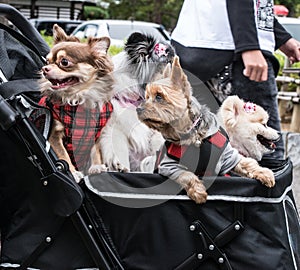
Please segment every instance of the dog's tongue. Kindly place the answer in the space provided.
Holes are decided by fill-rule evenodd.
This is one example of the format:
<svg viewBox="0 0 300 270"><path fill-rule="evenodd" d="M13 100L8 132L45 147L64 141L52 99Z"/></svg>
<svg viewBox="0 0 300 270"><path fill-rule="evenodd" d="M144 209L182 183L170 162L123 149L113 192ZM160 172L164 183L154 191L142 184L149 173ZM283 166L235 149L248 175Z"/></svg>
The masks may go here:
<svg viewBox="0 0 300 270"><path fill-rule="evenodd" d="M270 148L275 149L276 148L276 144L272 142L270 145Z"/></svg>
<svg viewBox="0 0 300 270"><path fill-rule="evenodd" d="M274 141L266 139L266 138L261 135L257 135L257 139L259 140L261 144L265 146L267 148L271 150L274 150L276 147L276 145Z"/></svg>
<svg viewBox="0 0 300 270"><path fill-rule="evenodd" d="M52 85L52 89L56 89L56 90L61 88L65 88L64 87L72 85L78 82L78 79L74 77L69 77L71 78L67 78L62 80L53 79L49 79L49 81L50 81Z"/></svg>

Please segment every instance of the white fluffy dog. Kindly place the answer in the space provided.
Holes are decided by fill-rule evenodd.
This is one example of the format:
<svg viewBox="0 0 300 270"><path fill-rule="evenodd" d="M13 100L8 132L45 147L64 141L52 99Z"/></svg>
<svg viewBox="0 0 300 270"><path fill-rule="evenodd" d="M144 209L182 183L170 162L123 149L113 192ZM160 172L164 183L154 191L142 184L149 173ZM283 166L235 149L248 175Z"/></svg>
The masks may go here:
<svg viewBox="0 0 300 270"><path fill-rule="evenodd" d="M159 76L160 76L167 63L172 62L175 52L171 45L165 42L156 40L154 37L140 33L133 33L128 39L124 51L113 57L115 85L115 95L112 101L114 109L113 114L101 134L101 148L103 152L103 160L110 171L145 171L145 169L141 169L140 165L144 158L154 155L160 148L164 141L160 133L149 128L138 120L136 111L136 107L145 99L145 85Z"/></svg>
<svg viewBox="0 0 300 270"><path fill-rule="evenodd" d="M218 113L218 114L223 126L228 134L232 146L237 149L239 153L247 157L251 157L259 161L261 160L264 154L271 153L276 147L276 143L280 138L279 132L266 125L269 119L268 113L259 105L249 102L244 101L237 96L228 96L223 102Z"/></svg>

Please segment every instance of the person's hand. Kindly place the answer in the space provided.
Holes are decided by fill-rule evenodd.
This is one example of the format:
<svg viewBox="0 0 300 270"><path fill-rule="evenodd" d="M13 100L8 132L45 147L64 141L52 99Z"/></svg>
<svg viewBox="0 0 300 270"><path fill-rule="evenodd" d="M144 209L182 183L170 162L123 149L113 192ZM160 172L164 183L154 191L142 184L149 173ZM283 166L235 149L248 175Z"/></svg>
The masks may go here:
<svg viewBox="0 0 300 270"><path fill-rule="evenodd" d="M248 77L251 80L259 82L264 81L266 81L268 77L268 65L261 51L259 50L249 50L251 51L246 51L242 52L242 57L245 68L243 72L244 76Z"/></svg>
<svg viewBox="0 0 300 270"><path fill-rule="evenodd" d="M293 38L291 38L279 48L289 59L291 64L295 63L300 61L300 42L297 40Z"/></svg>

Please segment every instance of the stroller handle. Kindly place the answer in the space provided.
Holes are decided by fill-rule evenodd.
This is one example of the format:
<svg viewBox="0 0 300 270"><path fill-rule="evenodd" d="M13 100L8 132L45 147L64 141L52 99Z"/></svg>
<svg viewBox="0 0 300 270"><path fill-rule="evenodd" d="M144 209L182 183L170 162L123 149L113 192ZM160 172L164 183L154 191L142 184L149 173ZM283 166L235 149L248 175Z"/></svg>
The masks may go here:
<svg viewBox="0 0 300 270"><path fill-rule="evenodd" d="M35 27L26 19L22 13L21 13L16 9L10 5L6 4L0 4L0 15L3 16L10 21L20 30L23 35L30 38L33 44L35 44L38 50L42 56L46 56L49 51L49 47Z"/></svg>

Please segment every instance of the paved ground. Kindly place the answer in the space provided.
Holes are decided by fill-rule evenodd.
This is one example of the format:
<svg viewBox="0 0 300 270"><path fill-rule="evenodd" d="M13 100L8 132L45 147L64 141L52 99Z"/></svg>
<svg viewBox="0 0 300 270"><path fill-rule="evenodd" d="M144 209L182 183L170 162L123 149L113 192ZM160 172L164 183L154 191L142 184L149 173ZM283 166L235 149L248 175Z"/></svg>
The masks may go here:
<svg viewBox="0 0 300 270"><path fill-rule="evenodd" d="M300 215L300 134L298 133L292 133L286 132L284 133L284 137L286 144L286 156L290 158L293 163L293 185L292 183L293 192L296 202L297 208Z"/></svg>

